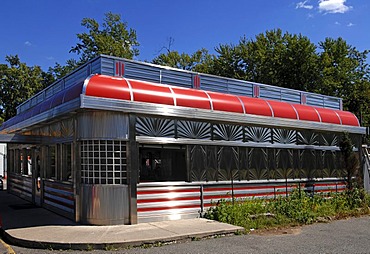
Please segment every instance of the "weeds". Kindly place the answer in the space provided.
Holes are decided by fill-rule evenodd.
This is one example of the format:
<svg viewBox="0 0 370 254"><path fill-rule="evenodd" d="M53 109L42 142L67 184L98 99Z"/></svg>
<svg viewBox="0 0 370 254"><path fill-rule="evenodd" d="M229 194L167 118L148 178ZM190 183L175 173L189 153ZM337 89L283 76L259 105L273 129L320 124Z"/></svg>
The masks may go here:
<svg viewBox="0 0 370 254"><path fill-rule="evenodd" d="M335 218L341 218L356 215L369 214L370 199L370 195L366 194L364 190L356 188L341 193L309 195L302 190L295 189L288 197L280 197L271 200L257 199L236 199L231 202L228 200L220 200L204 214L206 218L236 225L241 226L247 229L257 229L291 225L295 225L310 224L319 221L326 221Z"/></svg>

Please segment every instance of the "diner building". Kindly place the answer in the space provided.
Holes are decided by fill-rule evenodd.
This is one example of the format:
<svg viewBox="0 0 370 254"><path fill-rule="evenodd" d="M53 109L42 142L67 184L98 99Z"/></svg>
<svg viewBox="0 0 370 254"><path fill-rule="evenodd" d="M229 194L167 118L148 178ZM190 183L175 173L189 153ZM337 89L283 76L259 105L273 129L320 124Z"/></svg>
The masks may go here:
<svg viewBox="0 0 370 254"><path fill-rule="evenodd" d="M339 144L344 132L348 133L361 160L361 139L366 130L361 126L355 115L342 109L342 99L328 96L233 79L186 71L109 56L102 55L85 64L18 106L16 116L3 123L0 129L0 142L7 143L7 178L8 191L34 203L81 223L98 225L133 224L152 221L199 217L220 198L247 198L251 197L272 198L290 193L294 187L314 192L339 192L345 189L345 172L341 165Z"/></svg>

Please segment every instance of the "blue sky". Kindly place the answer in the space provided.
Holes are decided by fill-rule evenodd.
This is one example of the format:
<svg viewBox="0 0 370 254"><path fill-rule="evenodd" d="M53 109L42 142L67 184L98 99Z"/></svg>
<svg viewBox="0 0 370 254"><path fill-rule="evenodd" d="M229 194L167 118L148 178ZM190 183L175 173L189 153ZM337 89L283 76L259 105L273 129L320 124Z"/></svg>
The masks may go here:
<svg viewBox="0 0 370 254"><path fill-rule="evenodd" d="M240 37L254 38L258 33L263 33L267 30L279 28L290 33L300 33L306 36L314 43L322 41L327 37L337 38L342 37L351 45L360 50L370 49L370 0L209 0L188 0L184 1L166 0L134 0L130 1L122 0L1 0L0 5L0 63L4 63L6 55L18 54L22 61L30 65L39 65L45 70L57 62L64 64L67 59L77 56L68 51L78 42L76 34L86 31L81 25L81 20L85 17L94 18L101 23L105 13L110 12L120 14L129 27L135 29L140 43L140 54L136 60L152 60L159 52L163 46L167 46L170 38L174 39L171 49L181 52L191 53L201 48L207 48L212 54L214 48L221 43L237 43Z"/></svg>

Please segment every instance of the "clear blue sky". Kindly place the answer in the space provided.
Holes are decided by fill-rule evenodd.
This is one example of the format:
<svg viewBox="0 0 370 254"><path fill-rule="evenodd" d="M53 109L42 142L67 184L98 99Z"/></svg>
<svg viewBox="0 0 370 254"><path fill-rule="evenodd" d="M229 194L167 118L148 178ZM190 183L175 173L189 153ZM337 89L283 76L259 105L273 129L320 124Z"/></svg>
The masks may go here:
<svg viewBox="0 0 370 254"><path fill-rule="evenodd" d="M135 29L140 43L140 54L137 60L152 60L158 53L162 47L167 45L170 37L174 39L172 49L181 52L191 53L201 48L207 48L212 54L215 46L221 43L237 43L240 37L254 38L258 34L271 29L279 28L290 33L301 33L315 43L322 41L327 37L337 38L342 37L351 45L360 50L370 49L370 0L364 0L220 0L188 0L184 1L168 0L134 0L130 1L122 0L0 0L0 63L5 63L5 55L18 54L22 61L30 65L39 65L45 70L57 62L64 64L67 59L77 56L69 52L70 48L78 42L76 34L86 31L81 25L81 20L85 17L93 18L101 22L105 13L110 12L120 14L129 27Z"/></svg>

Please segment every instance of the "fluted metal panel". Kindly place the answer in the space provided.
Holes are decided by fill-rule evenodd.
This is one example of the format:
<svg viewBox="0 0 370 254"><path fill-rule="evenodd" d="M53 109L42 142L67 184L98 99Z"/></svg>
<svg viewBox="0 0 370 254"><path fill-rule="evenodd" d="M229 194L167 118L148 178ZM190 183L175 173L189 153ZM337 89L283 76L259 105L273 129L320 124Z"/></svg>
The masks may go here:
<svg viewBox="0 0 370 254"><path fill-rule="evenodd" d="M107 71L106 73L106 68L104 68L104 64L107 59L103 58L98 58L94 60L93 60L90 65L91 65L91 73L89 74L99 74L108 75ZM104 69L104 74L103 72ZM112 71L111 73L113 73Z"/></svg>
<svg viewBox="0 0 370 254"><path fill-rule="evenodd" d="M259 86L260 88L259 97L262 98L267 99L276 100L280 101L282 99L281 96L281 89L280 89L277 87L263 86Z"/></svg>
<svg viewBox="0 0 370 254"><path fill-rule="evenodd" d="M124 75L126 78L142 80L147 81L160 83L160 73L161 71L159 67L142 64L135 62L125 62L125 71Z"/></svg>
<svg viewBox="0 0 370 254"><path fill-rule="evenodd" d="M78 123L78 128L77 137L81 139L113 139L128 140L128 115L126 114L114 112L104 111L96 111L94 112L85 112L80 114L77 119Z"/></svg>
<svg viewBox="0 0 370 254"><path fill-rule="evenodd" d="M80 217L82 223L98 225L105 225L128 224L130 223L129 211L130 199L128 185L93 185L81 184L81 193L80 200L81 204L80 211L81 212Z"/></svg>
<svg viewBox="0 0 370 254"><path fill-rule="evenodd" d="M219 92L224 93L228 93L227 82L227 80L225 79L220 78L216 76L200 75L201 83L201 89L209 91Z"/></svg>
<svg viewBox="0 0 370 254"><path fill-rule="evenodd" d="M161 72L161 82L159 83L165 84L183 87L188 88L192 88L192 77L191 73L183 72L174 72L171 70L162 69Z"/></svg>
<svg viewBox="0 0 370 254"><path fill-rule="evenodd" d="M306 94L306 104L312 106L316 106L323 107L325 106L324 101L324 97L322 95L316 94Z"/></svg>
<svg viewBox="0 0 370 254"><path fill-rule="evenodd" d="M110 58L102 57L101 60L101 67L100 65L101 70L101 74L105 75L114 76L114 60Z"/></svg>
<svg viewBox="0 0 370 254"><path fill-rule="evenodd" d="M230 93L236 95L241 95L251 97L253 97L253 83L251 83L239 80L230 79L228 80L227 81L228 93Z"/></svg>
<svg viewBox="0 0 370 254"><path fill-rule="evenodd" d="M75 75L71 75L65 78L64 87L63 89L69 87L73 85L84 81L90 74L90 66L88 65L83 66L83 67L78 69L74 74Z"/></svg>
<svg viewBox="0 0 370 254"><path fill-rule="evenodd" d="M328 108L337 109L341 109L341 103L339 98L329 97L324 97L324 107Z"/></svg>

